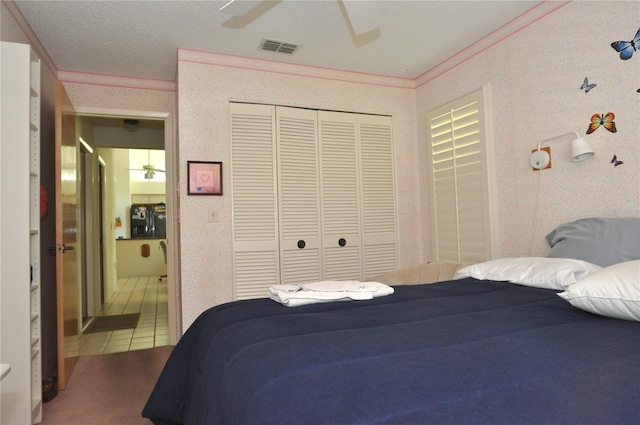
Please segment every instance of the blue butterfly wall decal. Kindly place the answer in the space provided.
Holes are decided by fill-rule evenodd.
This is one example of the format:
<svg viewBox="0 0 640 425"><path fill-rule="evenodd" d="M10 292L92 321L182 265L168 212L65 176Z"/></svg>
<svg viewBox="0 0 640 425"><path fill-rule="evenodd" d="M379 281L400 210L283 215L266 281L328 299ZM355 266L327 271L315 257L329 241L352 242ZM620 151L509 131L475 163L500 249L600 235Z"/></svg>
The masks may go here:
<svg viewBox="0 0 640 425"><path fill-rule="evenodd" d="M585 77L583 83L580 88L580 89L585 91L585 94L595 87L596 87L596 84L589 84L588 79L589 78Z"/></svg>
<svg viewBox="0 0 640 425"><path fill-rule="evenodd" d="M613 163L615 168L616 167L620 165L624 164L624 162L620 160L617 159L617 155L614 154L612 159L611 161L612 165Z"/></svg>
<svg viewBox="0 0 640 425"><path fill-rule="evenodd" d="M640 48L640 28L639 28L634 38L630 41L617 41L612 43L611 45L613 49L620 53L620 58L623 60L627 60L631 58L634 52Z"/></svg>

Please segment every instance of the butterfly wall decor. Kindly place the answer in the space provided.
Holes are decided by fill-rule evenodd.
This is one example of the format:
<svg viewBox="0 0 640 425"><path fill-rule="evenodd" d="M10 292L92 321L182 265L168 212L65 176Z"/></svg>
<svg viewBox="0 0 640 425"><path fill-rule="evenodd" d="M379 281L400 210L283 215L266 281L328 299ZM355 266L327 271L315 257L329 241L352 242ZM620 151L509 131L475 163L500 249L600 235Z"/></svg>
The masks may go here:
<svg viewBox="0 0 640 425"><path fill-rule="evenodd" d="M616 41L611 44L611 47L620 53L620 58L623 60L627 60L631 58L634 52L640 48L640 28L639 28L633 39L629 41Z"/></svg>
<svg viewBox="0 0 640 425"><path fill-rule="evenodd" d="M612 159L611 161L612 165L613 163L615 168L616 167L620 165L624 164L624 162L620 160L617 159L617 155L614 154Z"/></svg>
<svg viewBox="0 0 640 425"><path fill-rule="evenodd" d="M585 95L587 93L597 85L595 84L589 84L588 79L588 77L585 77L580 89L585 91Z"/></svg>
<svg viewBox="0 0 640 425"><path fill-rule="evenodd" d="M616 133L617 131L616 126L614 121L615 117L614 113L610 112L604 114L595 114L591 117L589 126L586 132L587 135L592 133L601 126L602 126L612 133Z"/></svg>

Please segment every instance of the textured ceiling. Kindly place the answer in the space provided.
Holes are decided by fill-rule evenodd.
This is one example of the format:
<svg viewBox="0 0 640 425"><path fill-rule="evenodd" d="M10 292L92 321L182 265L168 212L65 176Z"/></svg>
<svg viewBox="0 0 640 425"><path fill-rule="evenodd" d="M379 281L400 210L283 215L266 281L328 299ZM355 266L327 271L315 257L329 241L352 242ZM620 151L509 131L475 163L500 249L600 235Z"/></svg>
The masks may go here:
<svg viewBox="0 0 640 425"><path fill-rule="evenodd" d="M218 11L227 1L176 1L160 0L122 1L39 1L30 0L15 2L59 70L175 81L178 48L386 76L415 78L536 6L541 1L438 1L416 0L376 1L381 23L378 29L358 36L353 33L342 2L338 0L300 0L262 1L245 16L233 17ZM258 47L263 37L303 44L294 55L261 51Z"/></svg>

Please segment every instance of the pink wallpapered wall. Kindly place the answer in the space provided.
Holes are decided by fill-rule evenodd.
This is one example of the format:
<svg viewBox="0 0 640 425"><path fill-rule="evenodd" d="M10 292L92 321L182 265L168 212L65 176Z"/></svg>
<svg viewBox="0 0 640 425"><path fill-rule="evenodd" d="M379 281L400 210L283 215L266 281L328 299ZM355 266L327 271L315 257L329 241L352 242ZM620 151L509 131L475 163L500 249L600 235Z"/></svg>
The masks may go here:
<svg viewBox="0 0 640 425"><path fill-rule="evenodd" d="M419 231L421 224L415 211L419 208L417 185L418 178L415 139L414 90L403 89L345 82L205 64L181 60L178 69L181 175L186 182L186 160L223 161L224 197L186 196L182 187L181 211L183 320L186 326L205 308L232 299L231 203L230 188L229 100L239 100L352 111L394 114L395 161L396 165L400 256L403 265L413 265L421 259ZM219 210L219 222L209 224L206 219L208 206ZM207 61L207 55L203 54L199 59Z"/></svg>
<svg viewBox="0 0 640 425"><path fill-rule="evenodd" d="M420 152L420 170L426 170L427 148L426 113L431 109L491 82L493 99L493 124L497 186L500 257L545 256L549 248L543 237L559 224L588 216L605 216L609 217L640 216L640 107L640 52L624 62L610 45L615 41L632 39L639 27L640 2L572 2L417 89L418 145ZM571 132L576 132L588 140L595 152L595 156L583 162L574 163L569 161L570 136L549 142L552 153L552 168L541 173L532 171L528 161L530 153L540 141ZM614 112L618 131L614 134L602 128L589 135L585 134L592 115ZM421 175L421 211L429 223L429 193L426 175ZM587 93L580 89L585 77L597 85ZM614 154L625 163L617 167L610 163ZM540 213L534 235L535 209ZM535 205L539 184L539 203Z"/></svg>

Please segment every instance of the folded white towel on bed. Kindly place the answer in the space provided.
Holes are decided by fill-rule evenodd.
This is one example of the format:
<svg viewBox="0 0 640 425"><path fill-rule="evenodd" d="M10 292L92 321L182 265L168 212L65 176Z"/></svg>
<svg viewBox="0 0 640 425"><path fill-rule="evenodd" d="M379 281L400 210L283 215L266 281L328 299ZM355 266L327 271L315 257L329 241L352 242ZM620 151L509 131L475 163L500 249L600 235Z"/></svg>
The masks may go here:
<svg viewBox="0 0 640 425"><path fill-rule="evenodd" d="M390 295L394 292L393 288L382 283L378 282L342 281L321 281L294 285L273 285L268 289L269 297L274 300L286 306L291 307L315 303L352 300L369 300L375 297Z"/></svg>

